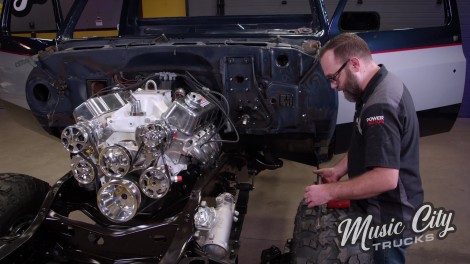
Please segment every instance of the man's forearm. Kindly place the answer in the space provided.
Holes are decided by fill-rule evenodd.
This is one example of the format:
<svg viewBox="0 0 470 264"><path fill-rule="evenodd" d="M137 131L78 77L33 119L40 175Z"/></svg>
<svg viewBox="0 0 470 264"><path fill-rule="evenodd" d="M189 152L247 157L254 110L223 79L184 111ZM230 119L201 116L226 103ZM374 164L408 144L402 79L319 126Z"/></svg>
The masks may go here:
<svg viewBox="0 0 470 264"><path fill-rule="evenodd" d="M375 168L367 172L360 176L349 180L326 185L325 186L330 194L330 200L339 200L350 199L352 200L369 198L380 194L387 191L395 189L397 187L399 174L397 169L383 168Z"/></svg>
<svg viewBox="0 0 470 264"><path fill-rule="evenodd" d="M342 177L348 173L348 153L346 153L340 161L334 166L335 169L335 173L340 177Z"/></svg>

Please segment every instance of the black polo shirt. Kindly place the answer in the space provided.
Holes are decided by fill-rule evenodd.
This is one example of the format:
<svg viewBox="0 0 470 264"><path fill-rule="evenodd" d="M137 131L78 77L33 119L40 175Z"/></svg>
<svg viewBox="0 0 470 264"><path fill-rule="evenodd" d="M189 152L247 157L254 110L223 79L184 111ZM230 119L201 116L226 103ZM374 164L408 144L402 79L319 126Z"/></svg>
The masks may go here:
<svg viewBox="0 0 470 264"><path fill-rule="evenodd" d="M356 112L354 118L355 125L348 155L348 173L350 178L354 178L375 167L399 169L399 178L397 188L371 198L357 201L358 205L368 214L372 215L374 224L387 224L394 218L395 222L402 221L409 224L416 210L423 202L423 193L419 170L419 127L415 109L410 93L401 80L387 70L383 65L381 68L368 84L363 93L360 101L356 103Z"/></svg>

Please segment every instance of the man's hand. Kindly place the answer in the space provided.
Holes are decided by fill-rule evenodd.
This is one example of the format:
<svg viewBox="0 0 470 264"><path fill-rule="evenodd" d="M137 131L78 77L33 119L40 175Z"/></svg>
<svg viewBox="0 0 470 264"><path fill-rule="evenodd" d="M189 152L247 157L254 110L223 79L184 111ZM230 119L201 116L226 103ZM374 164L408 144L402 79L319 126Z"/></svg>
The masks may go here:
<svg viewBox="0 0 470 264"><path fill-rule="evenodd" d="M304 199L307 204L309 208L327 203L328 202L332 199L331 195L329 191L328 185L311 185L305 188Z"/></svg>
<svg viewBox="0 0 470 264"><path fill-rule="evenodd" d="M319 174L322 179L322 182L325 183L330 183L337 182L341 177L341 176L337 174L334 168L323 168L325 169L313 170L313 173L318 174Z"/></svg>
<svg viewBox="0 0 470 264"><path fill-rule="evenodd" d="M305 188L304 198L309 207L321 205L333 200L351 200L366 199L397 188L399 176L399 170L397 169L376 167L361 175L345 181L334 182L329 184L311 185Z"/></svg>
<svg viewBox="0 0 470 264"><path fill-rule="evenodd" d="M313 170L313 173L319 174L321 176L323 184L324 183L334 183L339 181L343 176L347 174L348 170L348 154L345 154L337 164L333 167L315 170Z"/></svg>

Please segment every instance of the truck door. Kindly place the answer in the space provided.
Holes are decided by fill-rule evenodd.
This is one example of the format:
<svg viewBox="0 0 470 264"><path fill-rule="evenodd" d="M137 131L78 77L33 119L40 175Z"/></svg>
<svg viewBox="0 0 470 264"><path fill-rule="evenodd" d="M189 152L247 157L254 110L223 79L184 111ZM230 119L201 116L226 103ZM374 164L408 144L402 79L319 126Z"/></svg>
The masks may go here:
<svg viewBox="0 0 470 264"><path fill-rule="evenodd" d="M343 32L355 32L366 40L373 54L374 60L378 63L383 64L402 79L412 95L420 122L421 136L448 131L456 120L463 97L466 69L466 61L463 53L462 42L457 4L455 0L430 1L423 0L411 1L389 1L385 0L369 1L341 1L326 1L326 9L329 14L333 14L335 4L339 3L338 7L330 22L330 35L333 36ZM354 110L354 105L345 101L343 96L340 96L338 116L338 134L344 128L351 127ZM348 138L347 133L337 138Z"/></svg>

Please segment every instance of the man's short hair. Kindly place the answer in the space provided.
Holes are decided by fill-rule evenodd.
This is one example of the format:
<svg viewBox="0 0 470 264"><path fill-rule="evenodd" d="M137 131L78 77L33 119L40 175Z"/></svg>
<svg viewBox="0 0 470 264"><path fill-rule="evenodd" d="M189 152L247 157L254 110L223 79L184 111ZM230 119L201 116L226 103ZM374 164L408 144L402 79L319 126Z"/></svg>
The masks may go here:
<svg viewBox="0 0 470 264"><path fill-rule="evenodd" d="M333 55L334 53L336 59L344 61L352 57L356 57L364 59L372 59L371 53L369 48L366 42L360 37L353 33L342 33L328 41L320 50L319 55L321 59L327 50L333 50Z"/></svg>

